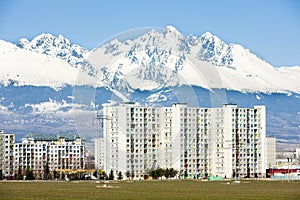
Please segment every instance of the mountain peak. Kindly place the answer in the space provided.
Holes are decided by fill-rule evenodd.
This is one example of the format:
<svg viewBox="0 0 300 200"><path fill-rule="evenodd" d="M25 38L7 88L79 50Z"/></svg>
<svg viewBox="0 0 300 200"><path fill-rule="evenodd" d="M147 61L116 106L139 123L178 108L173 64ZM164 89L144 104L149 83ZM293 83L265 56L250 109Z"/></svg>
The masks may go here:
<svg viewBox="0 0 300 200"><path fill-rule="evenodd" d="M62 35L55 36L50 33L42 33L34 38L30 41L25 38L20 39L16 44L19 48L23 49L53 57L56 57L62 60L71 65L75 68L79 68L83 70L87 70L87 68L91 68L85 59L87 55L88 50L76 44L72 44L69 40Z"/></svg>
<svg viewBox="0 0 300 200"><path fill-rule="evenodd" d="M176 32L180 33L174 26L170 25L169 25L165 27L165 30L172 32Z"/></svg>
<svg viewBox="0 0 300 200"><path fill-rule="evenodd" d="M201 35L201 38L205 40L207 40L211 42L219 42L226 43L224 42L218 37L209 32L205 32L205 33Z"/></svg>
<svg viewBox="0 0 300 200"><path fill-rule="evenodd" d="M167 26L166 27L163 32L165 34L163 35L172 34L173 36L182 37L183 37L182 33L177 30L174 26L169 25Z"/></svg>
<svg viewBox="0 0 300 200"><path fill-rule="evenodd" d="M17 44L16 42L16 46L18 46L20 48L24 48L30 44L30 43L27 38L21 38L18 42Z"/></svg>

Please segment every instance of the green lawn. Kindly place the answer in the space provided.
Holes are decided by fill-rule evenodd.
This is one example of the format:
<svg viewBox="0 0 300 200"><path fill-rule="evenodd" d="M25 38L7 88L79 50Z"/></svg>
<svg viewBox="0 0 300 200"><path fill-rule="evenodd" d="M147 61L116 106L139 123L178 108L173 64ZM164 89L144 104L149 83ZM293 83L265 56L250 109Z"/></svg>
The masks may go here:
<svg viewBox="0 0 300 200"><path fill-rule="evenodd" d="M15 182L4 181L0 182L0 199L182 199L268 199L272 200L279 199L300 199L300 181L289 182L285 181L242 181L241 183L237 183L226 181L221 181L209 182L189 180L182 180L180 181L145 181L129 182L125 181L117 182L111 182L106 184L107 187L103 187L103 183L89 182L77 182L73 181L69 182Z"/></svg>

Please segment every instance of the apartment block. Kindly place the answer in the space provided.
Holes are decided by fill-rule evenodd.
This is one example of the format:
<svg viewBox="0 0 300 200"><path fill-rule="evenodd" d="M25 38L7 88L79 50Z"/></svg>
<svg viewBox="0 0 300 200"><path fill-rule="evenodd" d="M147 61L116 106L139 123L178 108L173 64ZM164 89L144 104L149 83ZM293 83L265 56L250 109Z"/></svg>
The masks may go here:
<svg viewBox="0 0 300 200"><path fill-rule="evenodd" d="M13 177L13 147L15 140L14 134L8 133L4 133L4 131L2 130L0 130L0 169L2 173L3 178L8 179L12 179Z"/></svg>
<svg viewBox="0 0 300 200"><path fill-rule="evenodd" d="M85 163L84 157L85 155L85 141L78 136L63 136L53 135L31 134L22 139L22 142L14 144L14 174L18 173L19 168L21 168L23 172L27 169L33 170L34 174L37 179L42 179L46 166L48 165L50 171L53 172L54 170L59 171L63 171L80 169L84 169Z"/></svg>
<svg viewBox="0 0 300 200"><path fill-rule="evenodd" d="M217 176L229 178L236 177L264 177L267 163L266 116L266 110L265 106L256 106L253 108L239 108L235 105L227 104L219 108L213 108L191 107L184 103L175 103L170 107L163 107L143 106L133 102L128 102L117 105L104 105L104 111L105 119L103 123L103 136L96 145L95 153L99 155L96 159L96 164L101 165L105 171L114 171L129 172L134 178L143 178L147 171L159 167L166 168L164 167L173 168L179 171L179 176L187 178L205 178L208 176Z"/></svg>

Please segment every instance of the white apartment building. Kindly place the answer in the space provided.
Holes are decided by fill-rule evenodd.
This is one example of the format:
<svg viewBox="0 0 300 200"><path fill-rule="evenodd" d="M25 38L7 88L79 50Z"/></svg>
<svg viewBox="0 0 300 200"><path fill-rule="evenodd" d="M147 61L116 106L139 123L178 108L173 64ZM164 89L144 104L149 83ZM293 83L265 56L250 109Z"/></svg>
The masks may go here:
<svg viewBox="0 0 300 200"><path fill-rule="evenodd" d="M265 106L256 106L253 108L239 108L235 105L227 104L220 108L212 108L190 107L183 103L175 103L170 107L156 107L142 106L136 103L129 102L127 103L121 103L115 106L105 105L103 114L107 117L103 124L103 138L95 145L96 161L107 172L111 170L115 171L128 172L136 178L142 178L146 174L148 170L159 167L166 168L174 168L180 172L180 177L193 178L204 178L208 176L217 176L229 178L236 177L261 177L265 176L265 169L267 168L266 111Z"/></svg>
<svg viewBox="0 0 300 200"><path fill-rule="evenodd" d="M50 171L53 172L54 170L59 171L64 171L80 169L84 169L85 141L79 137L67 136L60 137L56 135L30 135L22 139L22 143L16 143L14 146L14 174L17 174L20 166L23 172L27 169L33 170L36 178L39 179L43 178L43 176L46 166L48 165Z"/></svg>
<svg viewBox="0 0 300 200"><path fill-rule="evenodd" d="M0 130L0 169L2 173L3 178L8 179L12 179L13 177L13 147L15 140L14 134L8 133L4 133L4 131L2 130Z"/></svg>

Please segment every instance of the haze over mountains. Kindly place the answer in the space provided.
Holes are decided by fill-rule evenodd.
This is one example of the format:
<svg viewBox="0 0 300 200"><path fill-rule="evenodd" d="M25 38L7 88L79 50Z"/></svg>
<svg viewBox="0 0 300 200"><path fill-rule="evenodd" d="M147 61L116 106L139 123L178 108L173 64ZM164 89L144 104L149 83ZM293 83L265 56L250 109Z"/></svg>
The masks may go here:
<svg viewBox="0 0 300 200"><path fill-rule="evenodd" d="M177 100L190 102L195 105L206 106L214 105L211 99L210 91L216 88L227 94L217 103L236 103L240 106L252 106L256 104L266 104L268 110L267 129L267 134L279 138L281 142L299 143L300 131L300 67L274 67L240 45L236 44L228 44L212 34L207 32L200 36L189 35L185 36L173 27L168 26L163 30L151 30L132 39L122 40L114 39L98 48L91 51L72 43L67 39L60 35L56 37L50 34L41 34L29 42L25 37L14 44L0 40L0 108L1 128L16 131L21 135L30 132L43 132L47 133L60 130L68 132L73 132L81 128L80 132L89 132L88 137L92 138L95 130L92 117L96 110L101 109L103 103L109 102L112 98L117 101L127 100L164 105L168 105ZM186 87L193 91L195 99L190 99L185 95L184 100L177 91L186 91ZM74 116L82 115L85 120L80 120L80 127ZM91 95L95 95L86 99L79 99ZM87 95L83 94L86 90L90 91ZM78 91L82 91L78 96Z"/></svg>

